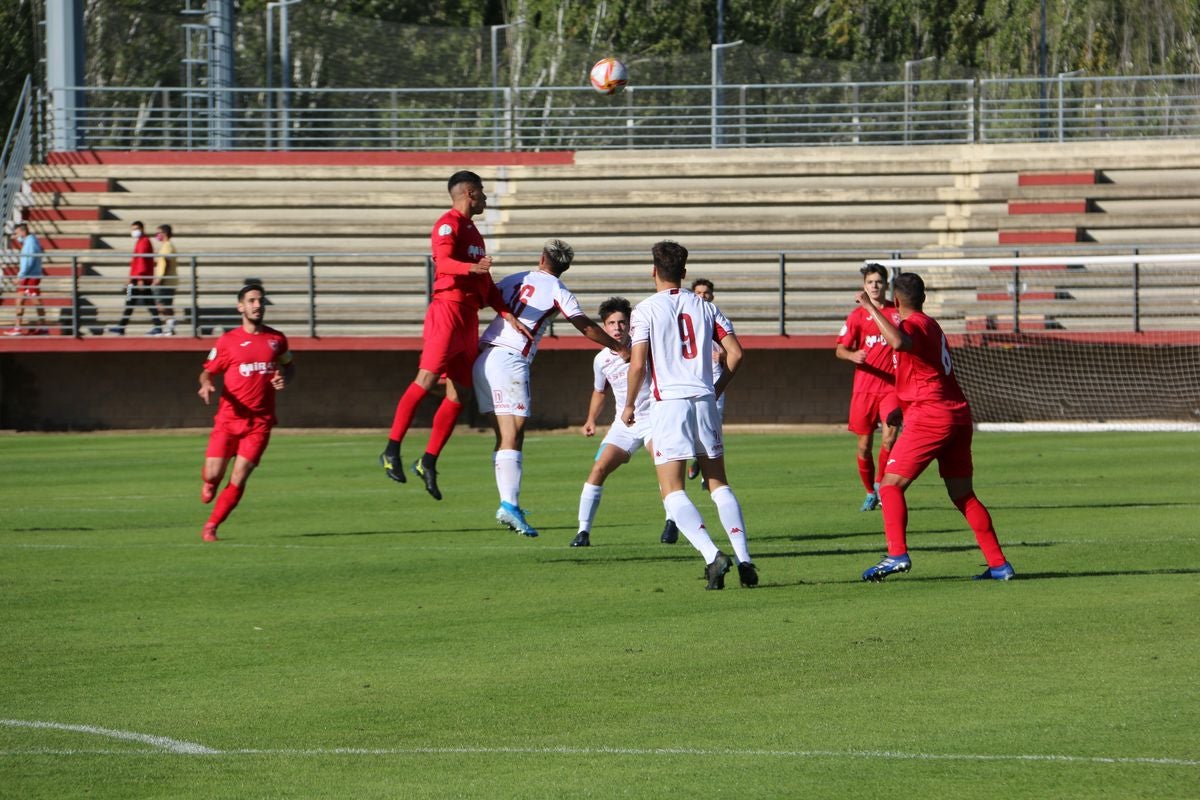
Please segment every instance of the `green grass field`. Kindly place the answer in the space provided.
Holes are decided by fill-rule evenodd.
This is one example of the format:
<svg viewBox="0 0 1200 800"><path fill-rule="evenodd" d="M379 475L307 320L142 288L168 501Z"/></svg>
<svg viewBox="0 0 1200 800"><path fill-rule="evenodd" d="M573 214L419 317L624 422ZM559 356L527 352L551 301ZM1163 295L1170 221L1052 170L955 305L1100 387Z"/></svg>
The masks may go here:
<svg viewBox="0 0 1200 800"><path fill-rule="evenodd" d="M857 577L884 552L881 515L861 513L851 435L729 435L729 472L745 509L761 588L704 592L702 560L688 544L660 545L662 513L645 453L610 478L589 549L571 549L578 494L597 442L574 435L529 435L523 501L542 537L528 540L496 527L489 436L460 432L441 460L444 503L434 503L417 484L393 485L375 464L382 436L278 433L218 544L201 544L200 462L206 435L11 435L0 437L0 797L323 797L384 798L727 797L1152 798L1200 796L1200 556L1195 436L1177 434L977 434L977 492L990 508L1018 580L1005 584L967 580L983 567L972 536L932 473L910 489L912 572L874 586ZM712 503L690 486L712 528L719 526Z"/></svg>

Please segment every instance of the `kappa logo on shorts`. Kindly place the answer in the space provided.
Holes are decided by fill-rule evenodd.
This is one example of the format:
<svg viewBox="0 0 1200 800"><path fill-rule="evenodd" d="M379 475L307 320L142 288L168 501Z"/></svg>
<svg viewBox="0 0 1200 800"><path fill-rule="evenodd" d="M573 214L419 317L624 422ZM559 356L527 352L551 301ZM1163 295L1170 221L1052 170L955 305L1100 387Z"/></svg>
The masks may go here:
<svg viewBox="0 0 1200 800"><path fill-rule="evenodd" d="M660 457L662 456L662 452L658 450L655 451L655 455L656 457Z"/></svg>

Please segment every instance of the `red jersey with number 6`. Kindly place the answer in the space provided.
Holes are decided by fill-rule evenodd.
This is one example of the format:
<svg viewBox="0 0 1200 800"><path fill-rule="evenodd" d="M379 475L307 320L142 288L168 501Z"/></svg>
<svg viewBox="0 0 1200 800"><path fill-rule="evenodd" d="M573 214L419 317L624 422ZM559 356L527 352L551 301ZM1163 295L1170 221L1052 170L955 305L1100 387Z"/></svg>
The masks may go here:
<svg viewBox="0 0 1200 800"><path fill-rule="evenodd" d="M912 345L910 350L894 351L897 396L907 417L910 409L923 415L939 417L955 423L971 423L970 410L965 396L955 377L948 344L944 333L935 320L921 312L913 312L899 324L900 330L910 338Z"/></svg>
<svg viewBox="0 0 1200 800"><path fill-rule="evenodd" d="M279 368L292 361L286 336L277 330L264 325L257 333L247 333L240 327L221 335L210 352L203 368L210 374L223 376L223 385L216 418L266 418L269 424L275 424L275 389L271 382Z"/></svg>

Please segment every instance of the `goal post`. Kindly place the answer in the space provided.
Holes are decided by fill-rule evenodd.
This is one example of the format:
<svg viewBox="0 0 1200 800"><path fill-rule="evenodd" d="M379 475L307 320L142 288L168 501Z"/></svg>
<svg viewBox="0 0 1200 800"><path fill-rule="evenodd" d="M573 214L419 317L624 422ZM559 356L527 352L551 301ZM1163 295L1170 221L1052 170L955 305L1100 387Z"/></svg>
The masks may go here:
<svg viewBox="0 0 1200 800"><path fill-rule="evenodd" d="M1140 255L893 259L870 261L888 267L893 276L905 271L920 274L927 285L926 313L938 320L950 341L955 369L981 429L1158 430L1200 431L1200 252Z"/></svg>

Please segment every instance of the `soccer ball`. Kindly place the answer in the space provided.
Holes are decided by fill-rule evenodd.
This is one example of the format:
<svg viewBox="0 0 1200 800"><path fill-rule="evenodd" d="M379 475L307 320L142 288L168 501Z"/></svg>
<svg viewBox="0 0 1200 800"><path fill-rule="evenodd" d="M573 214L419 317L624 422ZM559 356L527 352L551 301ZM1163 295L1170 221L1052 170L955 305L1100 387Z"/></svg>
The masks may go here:
<svg viewBox="0 0 1200 800"><path fill-rule="evenodd" d="M622 89L628 83L628 73L624 63L612 57L607 57L598 61L591 69L589 77L592 87L598 92L611 95Z"/></svg>

